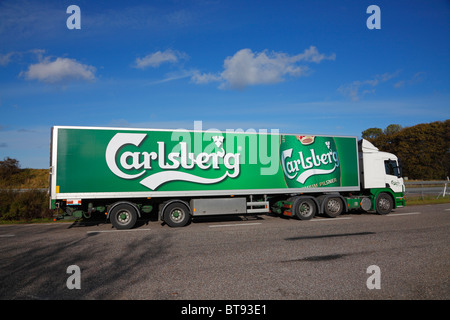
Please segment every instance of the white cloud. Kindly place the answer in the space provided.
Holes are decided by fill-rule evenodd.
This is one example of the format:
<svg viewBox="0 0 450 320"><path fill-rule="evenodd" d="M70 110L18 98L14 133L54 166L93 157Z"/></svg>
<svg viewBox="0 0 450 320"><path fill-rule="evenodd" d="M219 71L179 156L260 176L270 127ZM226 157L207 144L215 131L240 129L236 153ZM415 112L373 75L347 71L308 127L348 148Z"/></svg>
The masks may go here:
<svg viewBox="0 0 450 320"><path fill-rule="evenodd" d="M135 62L135 67L140 69L144 69L148 67L158 67L164 63L177 63L181 59L187 59L187 54L169 49L162 52L160 51L154 52L156 53L149 54L142 58L137 58Z"/></svg>
<svg viewBox="0 0 450 320"><path fill-rule="evenodd" d="M412 78L407 81L405 80L401 80L394 84L394 87L397 88L401 88L406 86L407 85L409 86L417 84L423 81L426 74L425 72L416 72L412 77Z"/></svg>
<svg viewBox="0 0 450 320"><path fill-rule="evenodd" d="M191 80L193 83L200 84L204 84L212 82L221 81L222 81L222 77L220 75L208 73L200 73L199 71L195 71L191 78Z"/></svg>
<svg viewBox="0 0 450 320"><path fill-rule="evenodd" d="M393 73L386 73L379 75L377 75L372 79L365 80L361 81L357 80L349 84L343 85L337 89L343 95L349 98L354 101L358 101L367 94L371 93L371 94L375 93L375 88L380 84L388 81L398 76L398 75L401 72L397 71Z"/></svg>
<svg viewBox="0 0 450 320"><path fill-rule="evenodd" d="M335 60L335 54L328 56L319 53L316 47L312 46L302 53L297 55L291 56L285 53L279 52L269 52L266 50L254 53L251 49L244 49L240 50L230 57L227 57L224 61L224 70L220 74L204 73L195 73L191 79L193 83L201 84L220 81L221 82L220 88L242 89L248 86L264 84L272 84L284 81L287 76L298 77L308 75L309 67L305 65L299 65L300 62L310 62L319 63L324 60Z"/></svg>
<svg viewBox="0 0 450 320"><path fill-rule="evenodd" d="M183 70L178 71L166 74L164 78L160 80L157 80L149 82L148 84L151 85L164 83L178 80L186 78L192 77L195 71Z"/></svg>
<svg viewBox="0 0 450 320"><path fill-rule="evenodd" d="M0 66L6 66L12 61L12 57L18 53L15 52L10 52L6 54L0 54Z"/></svg>
<svg viewBox="0 0 450 320"><path fill-rule="evenodd" d="M295 59L293 60L299 61L303 60L309 62L319 63L323 60L334 60L336 59L336 55L334 53L328 56L324 54L320 54L315 46L310 46L310 48L309 49L305 49L304 53L300 54L291 58Z"/></svg>
<svg viewBox="0 0 450 320"><path fill-rule="evenodd" d="M81 80L90 81L95 80L95 67L80 63L73 59L57 57L53 62L47 57L38 63L30 65L27 71L21 72L20 76L24 76L28 80L36 80L47 83L56 83L77 80Z"/></svg>
<svg viewBox="0 0 450 320"><path fill-rule="evenodd" d="M224 70L221 75L231 88L236 89L241 89L250 85L277 83L283 81L283 76L287 75L298 76L302 73L302 69L294 65L284 54L276 53L266 54L266 52L254 53L249 49L244 49L237 52L234 56L226 58L224 62Z"/></svg>

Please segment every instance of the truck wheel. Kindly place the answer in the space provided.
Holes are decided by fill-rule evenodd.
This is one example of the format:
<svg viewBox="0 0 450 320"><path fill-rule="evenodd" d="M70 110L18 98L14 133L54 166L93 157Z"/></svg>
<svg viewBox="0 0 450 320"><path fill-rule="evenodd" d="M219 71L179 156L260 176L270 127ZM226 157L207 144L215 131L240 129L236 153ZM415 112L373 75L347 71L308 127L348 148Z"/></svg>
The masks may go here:
<svg viewBox="0 0 450 320"><path fill-rule="evenodd" d="M389 213L390 213L393 208L394 205L392 197L389 194L385 193L381 193L377 196L375 205L376 207L376 212L381 215L385 215Z"/></svg>
<svg viewBox="0 0 450 320"><path fill-rule="evenodd" d="M182 227L186 225L190 220L190 211L188 206L183 203L179 202L175 202L170 204L164 209L163 216L163 220L171 227Z"/></svg>
<svg viewBox="0 0 450 320"><path fill-rule="evenodd" d="M344 207L341 199L336 197L331 197L326 200L325 199L324 207L324 211L325 215L331 218L333 218L339 216L343 211Z"/></svg>
<svg viewBox="0 0 450 320"><path fill-rule="evenodd" d="M137 220L137 213L135 208L130 204L123 203L118 205L113 208L110 214L110 219L112 224L115 228L120 230L125 229L129 229L133 228Z"/></svg>
<svg viewBox="0 0 450 320"><path fill-rule="evenodd" d="M298 197L299 198L295 198L293 205L294 210L293 211L298 219L303 220L309 220L313 218L315 216L316 212L316 208L315 204L313 200L308 198L304 198Z"/></svg>

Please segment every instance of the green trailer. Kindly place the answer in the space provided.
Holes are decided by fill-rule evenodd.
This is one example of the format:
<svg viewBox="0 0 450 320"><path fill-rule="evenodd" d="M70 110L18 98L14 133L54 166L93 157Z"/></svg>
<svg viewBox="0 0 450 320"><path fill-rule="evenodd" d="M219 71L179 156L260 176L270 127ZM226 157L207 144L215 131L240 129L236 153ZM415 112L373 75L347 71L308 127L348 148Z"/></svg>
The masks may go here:
<svg viewBox="0 0 450 320"><path fill-rule="evenodd" d="M366 140L358 142L356 137L294 134L281 134L277 132L231 130L223 131L177 130L54 126L51 133L50 207L77 217L89 217L94 212L103 212L117 229L132 228L141 214L156 211L159 218L172 227L185 226L194 216L241 214L262 214L271 212L306 220L318 214L334 217L351 209L374 210L381 214L386 214L396 207L404 205L404 186L398 159L393 155L379 151Z"/></svg>

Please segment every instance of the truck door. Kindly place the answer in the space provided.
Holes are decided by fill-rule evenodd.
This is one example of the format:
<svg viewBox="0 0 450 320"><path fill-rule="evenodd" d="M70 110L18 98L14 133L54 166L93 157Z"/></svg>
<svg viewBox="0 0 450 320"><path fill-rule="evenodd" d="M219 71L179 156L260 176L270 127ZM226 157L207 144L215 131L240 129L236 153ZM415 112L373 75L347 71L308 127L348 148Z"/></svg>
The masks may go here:
<svg viewBox="0 0 450 320"><path fill-rule="evenodd" d="M399 160L395 159L388 159L384 161L386 174L385 179L386 185L390 185L388 186L395 192L403 192L403 180L401 171L401 167L399 163Z"/></svg>

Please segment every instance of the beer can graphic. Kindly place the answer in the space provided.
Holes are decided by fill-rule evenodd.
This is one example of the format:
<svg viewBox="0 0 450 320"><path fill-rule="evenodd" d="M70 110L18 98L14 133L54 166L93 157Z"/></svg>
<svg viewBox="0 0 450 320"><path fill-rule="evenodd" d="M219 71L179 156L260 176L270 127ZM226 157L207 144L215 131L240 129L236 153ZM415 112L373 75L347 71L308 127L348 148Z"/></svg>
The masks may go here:
<svg viewBox="0 0 450 320"><path fill-rule="evenodd" d="M290 188L315 188L340 186L341 182L341 169L338 152L334 138L330 137L299 135L282 135L280 143L280 158L286 184Z"/></svg>

